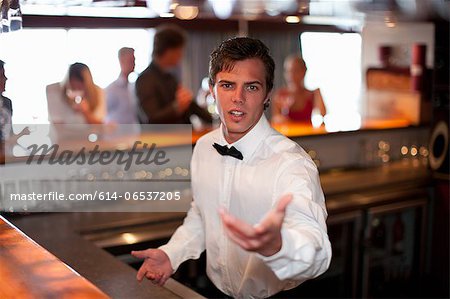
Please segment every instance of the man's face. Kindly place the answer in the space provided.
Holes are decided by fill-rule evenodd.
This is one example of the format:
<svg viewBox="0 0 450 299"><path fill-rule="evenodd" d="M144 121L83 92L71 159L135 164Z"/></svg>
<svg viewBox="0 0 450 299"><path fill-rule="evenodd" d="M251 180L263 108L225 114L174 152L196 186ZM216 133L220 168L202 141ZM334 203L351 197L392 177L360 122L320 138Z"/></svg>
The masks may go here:
<svg viewBox="0 0 450 299"><path fill-rule="evenodd" d="M83 82L75 78L69 80L70 89L74 91L83 91L85 90L85 86Z"/></svg>
<svg viewBox="0 0 450 299"><path fill-rule="evenodd" d="M7 78L6 76L3 68L0 68L0 94L4 92L6 88L6 84Z"/></svg>
<svg viewBox="0 0 450 299"><path fill-rule="evenodd" d="M126 52L121 56L120 61L121 68L123 73L129 74L133 72L135 68L135 57L134 52Z"/></svg>
<svg viewBox="0 0 450 299"><path fill-rule="evenodd" d="M167 49L165 53L163 54L165 63L168 67L173 67L177 66L180 62L183 56L183 47L178 47L180 48L175 48Z"/></svg>
<svg viewBox="0 0 450 299"><path fill-rule="evenodd" d="M265 78L265 68L263 62L259 59L253 58L235 62L233 69L230 71L222 71L218 73L215 78L215 85L210 87L211 92L218 105L218 111L222 122L225 128L225 137L230 144L240 139L254 127L260 118L264 110L264 103L267 97L267 90Z"/></svg>

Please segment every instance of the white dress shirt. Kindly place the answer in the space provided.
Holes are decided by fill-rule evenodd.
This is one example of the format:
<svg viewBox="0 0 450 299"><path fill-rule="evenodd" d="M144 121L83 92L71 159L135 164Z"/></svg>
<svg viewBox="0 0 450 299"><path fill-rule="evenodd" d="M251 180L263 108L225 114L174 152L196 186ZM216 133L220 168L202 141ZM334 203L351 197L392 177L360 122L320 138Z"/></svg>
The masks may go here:
<svg viewBox="0 0 450 299"><path fill-rule="evenodd" d="M137 113L137 105L136 100L134 94L134 85L129 83L127 79L121 76L105 88L105 94L107 106L107 116L106 118L107 122L112 122L120 124L138 124Z"/></svg>
<svg viewBox="0 0 450 299"><path fill-rule="evenodd" d="M327 234L326 219L327 215L323 193L320 184L317 168L306 152L296 143L274 130L263 115L255 127L243 137L233 144L243 155L243 160L220 155L211 144L216 143L230 145L225 141L222 131L222 127L211 132L199 139L195 147L191 163L192 187L194 200L182 226L180 226L166 245L160 247L169 257L174 271L185 260L198 258L203 251L207 249L207 274L216 286L225 293L236 298L263 298L294 287L308 279L316 277L328 269L331 259L331 246ZM233 215L252 225L257 224L278 201L280 197L287 193L293 194L294 199L288 206L281 232L282 236L282 249L272 256L268 257L244 250L227 237L218 212L220 207L224 207Z"/></svg>

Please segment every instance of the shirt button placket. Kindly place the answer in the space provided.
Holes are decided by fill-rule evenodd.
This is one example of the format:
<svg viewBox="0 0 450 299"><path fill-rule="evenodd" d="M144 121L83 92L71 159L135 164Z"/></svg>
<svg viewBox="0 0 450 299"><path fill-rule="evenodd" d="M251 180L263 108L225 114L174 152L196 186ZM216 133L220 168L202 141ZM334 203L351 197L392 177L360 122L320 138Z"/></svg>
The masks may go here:
<svg viewBox="0 0 450 299"><path fill-rule="evenodd" d="M230 208L230 202L232 194L234 174L236 163L233 159L232 161L227 161L225 169L224 192L224 198L225 200L224 205L228 212ZM229 240L224 231L222 235L224 239L222 246L223 253L221 256L221 265L222 271L224 275L224 286L229 292L231 289L231 285L230 276L228 270L225 265L225 260L228 260L228 250Z"/></svg>

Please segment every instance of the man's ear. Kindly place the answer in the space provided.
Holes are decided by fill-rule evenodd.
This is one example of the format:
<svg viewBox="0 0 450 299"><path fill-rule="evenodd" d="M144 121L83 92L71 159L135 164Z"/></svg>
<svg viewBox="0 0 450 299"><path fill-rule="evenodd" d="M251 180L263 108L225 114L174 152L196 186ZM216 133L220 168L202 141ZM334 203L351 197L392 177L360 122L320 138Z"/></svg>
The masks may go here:
<svg viewBox="0 0 450 299"><path fill-rule="evenodd" d="M210 93L214 100L216 100L215 94L214 91L214 86L213 86L209 84L209 89Z"/></svg>
<svg viewBox="0 0 450 299"><path fill-rule="evenodd" d="M266 96L266 98L264 102L263 101L264 110L265 110L269 107L271 99L272 93L272 91L270 91Z"/></svg>
<svg viewBox="0 0 450 299"><path fill-rule="evenodd" d="M271 99L269 98L268 98L264 101L263 106L265 111L268 107L269 107Z"/></svg>

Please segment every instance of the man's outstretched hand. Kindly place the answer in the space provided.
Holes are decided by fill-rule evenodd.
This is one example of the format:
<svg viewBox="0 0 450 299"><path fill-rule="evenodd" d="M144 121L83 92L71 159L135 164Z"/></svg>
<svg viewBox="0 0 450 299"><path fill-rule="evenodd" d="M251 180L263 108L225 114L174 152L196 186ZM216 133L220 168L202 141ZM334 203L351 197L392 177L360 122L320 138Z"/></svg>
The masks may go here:
<svg viewBox="0 0 450 299"><path fill-rule="evenodd" d="M281 197L275 208L270 211L262 220L261 222L253 226L233 216L223 209L219 211L222 220L226 231L231 240L233 241L245 250L256 252L264 256L270 256L278 252L282 248L281 228L285 217L286 207L292 200L292 194L288 194Z"/></svg>
<svg viewBox="0 0 450 299"><path fill-rule="evenodd" d="M169 258L163 250L159 249L149 249L141 251L132 251L131 253L134 257L139 258L145 259L137 274L137 280L141 282L145 276L154 283L160 286L163 286L169 277L172 275L173 271Z"/></svg>

